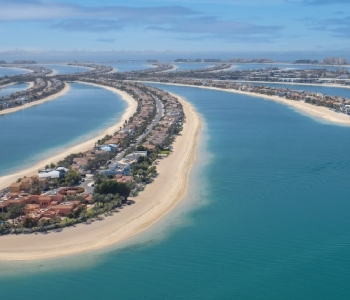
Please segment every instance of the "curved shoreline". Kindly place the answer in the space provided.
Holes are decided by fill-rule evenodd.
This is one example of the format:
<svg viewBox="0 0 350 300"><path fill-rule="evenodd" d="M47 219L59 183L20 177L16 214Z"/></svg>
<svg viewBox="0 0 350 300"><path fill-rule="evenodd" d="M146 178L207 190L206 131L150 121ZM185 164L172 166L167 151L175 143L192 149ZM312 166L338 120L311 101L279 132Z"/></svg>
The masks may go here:
<svg viewBox="0 0 350 300"><path fill-rule="evenodd" d="M20 110L28 108L33 106L38 105L43 103L54 99L68 92L70 88L69 84L65 83L65 85L63 89L59 92L57 93L40 100L35 101L19 106L8 109L2 110L0 111L0 115L2 115L16 112ZM30 85L28 88L28 89L32 87L34 85Z"/></svg>
<svg viewBox="0 0 350 300"><path fill-rule="evenodd" d="M257 97L266 100L277 102L286 105L295 109L300 112L306 113L311 116L323 119L341 125L346 126L350 126L350 116L332 111L325 107L313 105L300 101L290 100L276 96L271 96L255 93L246 92L233 89L225 89L213 87L205 86L200 86L172 83L153 82L145 81L137 81L140 82L146 82L156 84L170 85L179 86L191 87L195 88L208 89L233 93L245 95L253 97ZM320 86L325 86L324 84Z"/></svg>
<svg viewBox="0 0 350 300"><path fill-rule="evenodd" d="M306 83L288 82L278 82L260 81L254 81L236 80L231 80L231 82L243 84L246 83L254 83L269 84L284 85L289 85L293 86L294 85L309 86L326 87L337 88L341 88L350 89L350 86L343 85L334 83L316 84L318 83Z"/></svg>
<svg viewBox="0 0 350 300"><path fill-rule="evenodd" d="M18 84L17 82L13 82L3 85L0 86L0 89L10 86ZM34 86L34 82L30 81L24 83L28 83L29 85L27 89L29 89L33 87Z"/></svg>
<svg viewBox="0 0 350 300"><path fill-rule="evenodd" d="M183 199L187 192L189 172L196 159L196 150L201 128L200 118L191 105L183 99L178 97L183 106L186 119L182 132L176 139L173 145L174 152L167 158L161 161L157 167L159 174L154 182L146 186L145 190L136 197L129 197L136 202L132 206L128 206L111 216L100 222L95 222L90 225L80 224L75 227L68 228L59 233L13 236L15 235L0 236L0 261L14 261L44 259L70 255L105 248L126 240L140 233L149 228L169 212Z"/></svg>
<svg viewBox="0 0 350 300"><path fill-rule="evenodd" d="M137 108L137 103L131 96L126 93L119 90L113 88L95 84L89 83L80 82L78 83L94 85L103 88L107 89L119 95L123 100L127 102L128 106L126 110L119 121L115 124L106 129L97 136L90 139L78 145L67 148L52 157L46 158L36 163L32 166L28 168L9 175L1 176L0 179L0 189L7 187L19 177L27 176L36 175L38 170L51 162L56 163L72 153L76 153L86 151L92 148L97 140L102 138L108 134L113 134L123 123L124 125L124 120L129 118L133 115ZM36 103L39 104L49 100L54 99L49 97L45 99L42 99L46 101ZM65 92L69 91L67 89Z"/></svg>

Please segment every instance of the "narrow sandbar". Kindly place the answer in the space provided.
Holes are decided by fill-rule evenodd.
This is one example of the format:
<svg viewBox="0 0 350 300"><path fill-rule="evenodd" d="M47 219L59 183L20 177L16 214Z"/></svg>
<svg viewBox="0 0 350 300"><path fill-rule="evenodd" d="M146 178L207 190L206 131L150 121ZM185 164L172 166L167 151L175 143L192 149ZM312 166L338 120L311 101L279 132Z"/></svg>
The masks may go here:
<svg viewBox="0 0 350 300"><path fill-rule="evenodd" d="M64 82L65 85L63 89L59 92L57 93L40 100L39 100L24 104L25 105L17 106L12 108L6 109L0 111L0 115L2 115L16 112L20 110L28 108L33 106L38 105L43 103L54 99L58 97L63 95L68 92L70 88L69 84L65 83ZM34 84L35 83L31 82L28 88L28 89L34 86Z"/></svg>
<svg viewBox="0 0 350 300"><path fill-rule="evenodd" d="M342 113L338 113L327 108L326 107L313 105L300 101L290 100L276 96L270 96L261 94L242 91L237 90L233 89L225 89L213 87L203 86L188 85L184 84L172 83L148 82L149 83L169 85L179 86L183 86L196 88L216 90L221 91L239 94L245 95L253 97L257 97L266 100L274 101L291 107L301 112L306 113L311 116L323 119L330 122L336 123L340 125L350 126L350 117L347 115Z"/></svg>

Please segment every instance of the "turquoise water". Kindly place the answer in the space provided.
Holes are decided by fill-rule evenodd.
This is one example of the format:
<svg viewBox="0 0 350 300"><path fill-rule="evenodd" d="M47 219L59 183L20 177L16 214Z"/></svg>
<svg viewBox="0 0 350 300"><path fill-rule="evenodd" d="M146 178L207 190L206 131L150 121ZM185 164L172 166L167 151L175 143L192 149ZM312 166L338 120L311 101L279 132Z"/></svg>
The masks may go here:
<svg viewBox="0 0 350 300"><path fill-rule="evenodd" d="M176 223L171 215L159 224L157 230L150 230L147 234L152 242L130 246L122 250L109 250L104 253L96 252L74 256L69 260L61 259L31 263L31 272L26 272L27 264L8 264L12 269L21 268L12 277L3 272L0 279L1 295L4 299L63 299L183 299L308 299L350 299L350 261L350 203L348 193L350 128L318 122L282 105L252 97L224 92L186 87L155 85L185 97L192 103L205 120L205 140L201 145L209 155L199 156L195 172L191 177L191 193L183 202L177 212ZM193 208L186 213L186 207Z"/></svg>
<svg viewBox="0 0 350 300"><path fill-rule="evenodd" d="M139 62L121 62L117 63L103 63L103 65L107 65L117 69L117 72L127 72L137 70L141 70L148 69L153 67L152 64L143 63Z"/></svg>
<svg viewBox="0 0 350 300"><path fill-rule="evenodd" d="M265 83L251 82L247 82L247 84L255 85L258 86L262 85L264 86L268 86L274 88L285 88L293 90L302 90L312 92L318 92L327 95L333 95L346 98L350 98L350 88L333 87L325 86L302 85L298 84L294 84L272 83Z"/></svg>
<svg viewBox="0 0 350 300"><path fill-rule="evenodd" d="M27 83L21 83L19 84L15 84L3 87L4 88L0 88L0 97L11 94L15 92L21 91L25 90L29 88L29 84Z"/></svg>
<svg viewBox="0 0 350 300"><path fill-rule="evenodd" d="M23 169L23 167L28 167L39 161L45 157L49 157L54 153L65 147L72 146L81 142L95 136L106 128L116 123L120 118L126 106L119 96L112 92L98 87L77 83L70 83L70 88L69 92L51 101L9 114L4 115L0 115L0 138L2 146L0 150L0 175L8 174L17 169Z"/></svg>
<svg viewBox="0 0 350 300"><path fill-rule="evenodd" d="M90 68L80 67L63 64L41 64L43 65L38 65L46 68L51 69L55 71L56 71L56 75L63 74L69 74L76 73L81 72L79 73L85 72L91 70Z"/></svg>
<svg viewBox="0 0 350 300"><path fill-rule="evenodd" d="M234 65L236 70L247 70L254 69L271 68L292 69L326 69L331 71L338 70L344 68L349 68L349 66L346 67L342 66L336 67L338 66L331 66L311 65L303 65L285 64L281 63L269 64L243 64L233 63L233 67Z"/></svg>
<svg viewBox="0 0 350 300"><path fill-rule="evenodd" d="M169 71L173 71L171 72L178 70L178 71L185 70L193 70L202 69L214 66L216 64L210 63L175 63L174 61L173 65L177 68Z"/></svg>
<svg viewBox="0 0 350 300"><path fill-rule="evenodd" d="M23 69L10 68L4 67L0 67L0 77L7 76L12 76L16 75L25 74L31 71Z"/></svg>

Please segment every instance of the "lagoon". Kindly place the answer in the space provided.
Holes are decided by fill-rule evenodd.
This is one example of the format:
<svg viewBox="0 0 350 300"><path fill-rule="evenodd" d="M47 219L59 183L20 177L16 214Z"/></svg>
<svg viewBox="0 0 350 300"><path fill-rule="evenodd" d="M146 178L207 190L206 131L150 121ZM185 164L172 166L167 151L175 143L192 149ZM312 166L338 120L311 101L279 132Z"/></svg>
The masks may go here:
<svg viewBox="0 0 350 300"><path fill-rule="evenodd" d="M0 67L0 77L7 76L12 76L16 75L25 74L30 72L30 70L22 69L18 68Z"/></svg>
<svg viewBox="0 0 350 300"><path fill-rule="evenodd" d="M0 97L12 94L13 93L25 90L29 88L29 83L18 83L16 84L10 85L0 88Z"/></svg>
<svg viewBox="0 0 350 300"><path fill-rule="evenodd" d="M347 152L350 146L350 128L319 122L278 103L249 96L199 88L152 84L158 87L185 97L202 116L204 127L196 166L191 175L190 192L178 208L143 236L148 242L144 243L137 239L125 248L82 254L70 258L24 264L11 264L11 269L20 271L10 273L0 272L1 295L7 299L33 298L40 299L75 299L209 299L348 299L350 295L348 284L350 280L350 228L348 186L350 163ZM65 110L63 105L56 110L55 115L64 123Z"/></svg>
<svg viewBox="0 0 350 300"><path fill-rule="evenodd" d="M1 147L0 154L0 175L6 175L16 170L20 170L33 165L45 157L49 157L60 150L79 143L97 135L105 129L118 122L126 107L125 102L115 93L99 87L78 83L70 83L70 88L69 92L50 101L12 113L0 116L0 138L4 147Z"/></svg>

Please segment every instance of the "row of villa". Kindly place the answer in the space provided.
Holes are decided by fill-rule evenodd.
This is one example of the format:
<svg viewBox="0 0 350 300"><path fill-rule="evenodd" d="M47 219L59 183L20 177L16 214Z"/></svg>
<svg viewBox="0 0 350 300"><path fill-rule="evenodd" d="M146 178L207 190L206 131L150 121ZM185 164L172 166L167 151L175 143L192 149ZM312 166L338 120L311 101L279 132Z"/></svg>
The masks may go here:
<svg viewBox="0 0 350 300"><path fill-rule="evenodd" d="M93 79L88 77L81 77L80 80L114 87L126 91L138 102L138 108L134 115L117 131L111 136L107 136L103 139L98 141L92 149L74 156L68 169L61 166L51 169L39 170L38 175L19 179L8 187L0 192L0 212L7 212L11 206L23 206L23 215L12 221L19 224L25 220L31 219L31 221L48 223L52 220L59 220L78 210L84 210L94 208L93 195L78 187L67 187L54 191L49 190L50 182L65 177L68 172L73 172L83 175L90 173L98 173L105 175L119 183L132 184L134 179L130 172L133 165L137 164L139 157L148 157L148 150L137 151L134 147L142 145L144 149L162 148L166 140L174 138L174 128L182 126L183 118L182 106L177 99L165 92L139 84L120 81L110 78ZM155 123L157 101L161 101L165 112L159 110L160 121ZM93 161L106 161L106 164L98 163L98 169L90 170ZM143 183L138 182L134 187L134 191L143 189ZM37 187L46 193L40 195L32 193ZM105 160L100 160L101 156Z"/></svg>
<svg viewBox="0 0 350 300"><path fill-rule="evenodd" d="M317 92L311 92L303 90L295 90L287 88L278 88L261 85L254 85L241 83L237 83L230 81L218 81L208 80L188 79L180 78L169 80L152 77L148 80L163 82L164 83L173 83L198 86L216 87L214 88L228 89L270 96L275 96L291 100L300 101L319 106L323 106L335 111L349 115L350 115L350 99L343 97L331 95L327 95Z"/></svg>
<svg viewBox="0 0 350 300"><path fill-rule="evenodd" d="M60 80L54 78L48 79L45 77L43 78L35 78L33 87L23 91L19 91L5 96L0 97L0 110L4 109L18 106L35 101L45 98L49 96L57 93L64 88L64 83Z"/></svg>

